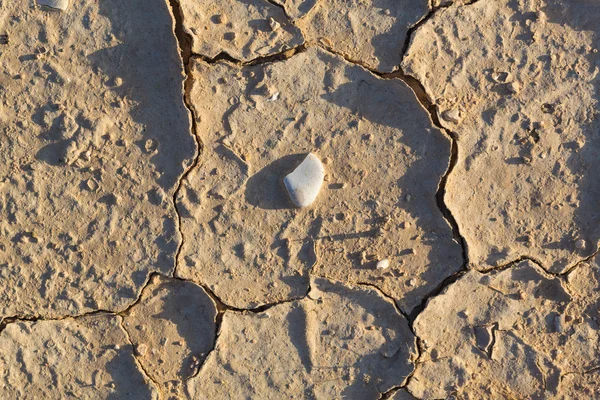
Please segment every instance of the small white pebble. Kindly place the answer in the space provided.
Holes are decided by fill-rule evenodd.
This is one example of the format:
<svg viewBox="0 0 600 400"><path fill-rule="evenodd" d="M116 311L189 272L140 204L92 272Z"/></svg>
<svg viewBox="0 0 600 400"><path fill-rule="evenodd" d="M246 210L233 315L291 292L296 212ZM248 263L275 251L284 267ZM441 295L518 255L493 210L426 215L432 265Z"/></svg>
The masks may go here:
<svg viewBox="0 0 600 400"><path fill-rule="evenodd" d="M383 270L389 268L390 263L388 259L384 259L382 260L381 260L377 263L376 268L379 270Z"/></svg>
<svg viewBox="0 0 600 400"><path fill-rule="evenodd" d="M67 8L69 4L69 0L37 0L38 5L50 8L57 10L65 11Z"/></svg>
<svg viewBox="0 0 600 400"><path fill-rule="evenodd" d="M298 167L284 178L284 183L291 201L298 207L306 207L313 203L318 195L324 180L325 172L322 164L318 157L310 153Z"/></svg>

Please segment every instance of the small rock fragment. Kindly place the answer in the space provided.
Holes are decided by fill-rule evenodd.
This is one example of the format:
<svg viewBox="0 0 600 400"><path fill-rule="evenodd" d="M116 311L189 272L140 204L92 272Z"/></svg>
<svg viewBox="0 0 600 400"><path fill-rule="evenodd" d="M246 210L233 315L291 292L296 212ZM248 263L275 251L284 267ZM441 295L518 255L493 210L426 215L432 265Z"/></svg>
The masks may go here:
<svg viewBox="0 0 600 400"><path fill-rule="evenodd" d="M217 15L215 18L216 23L219 24L224 24L228 22L226 15L220 14L222 15Z"/></svg>
<svg viewBox="0 0 600 400"><path fill-rule="evenodd" d="M512 82L508 85L508 89L511 93L515 94L518 94L521 90L521 84L517 82Z"/></svg>
<svg viewBox="0 0 600 400"><path fill-rule="evenodd" d="M37 0L38 5L58 10L65 11L67 8L69 4L69 0Z"/></svg>
<svg viewBox="0 0 600 400"><path fill-rule="evenodd" d="M156 150L158 146L157 141L153 139L149 139L145 141L144 148L146 152L147 153L154 153Z"/></svg>
<svg viewBox="0 0 600 400"><path fill-rule="evenodd" d="M443 114L443 118L448 121L453 123L457 123L460 122L461 117L460 115L460 111L457 109L452 109L445 111Z"/></svg>
<svg viewBox="0 0 600 400"><path fill-rule="evenodd" d="M85 184L87 189L90 191L94 192L98 190L99 186L98 182L97 182L93 179L88 179Z"/></svg>
<svg viewBox="0 0 600 400"><path fill-rule="evenodd" d="M475 326L473 329L474 331L476 346L481 350L488 353L493 341L492 328L491 326Z"/></svg>
<svg viewBox="0 0 600 400"><path fill-rule="evenodd" d="M543 103L541 107L543 113L548 114L550 114L554 112L554 106L550 104L547 103Z"/></svg>
<svg viewBox="0 0 600 400"><path fill-rule="evenodd" d="M324 179L324 169L320 160L314 154L310 153L300 165L291 173L284 178L284 183L290 198L297 207L306 207L313 203L319 192Z"/></svg>
<svg viewBox="0 0 600 400"><path fill-rule="evenodd" d="M587 246L586 245L586 241L584 239L580 239L576 241L575 245L577 249L581 250L585 250Z"/></svg>
<svg viewBox="0 0 600 400"><path fill-rule="evenodd" d="M389 265L390 263L388 259L385 259L381 260L377 263L376 268L379 270L383 270L389 268Z"/></svg>
<svg viewBox="0 0 600 400"><path fill-rule="evenodd" d="M140 344L136 346L136 354L140 356L144 356L147 352L148 348L147 345L143 344Z"/></svg>
<svg viewBox="0 0 600 400"><path fill-rule="evenodd" d="M269 24L273 32L278 31L281 26L279 23L272 18L269 19Z"/></svg>

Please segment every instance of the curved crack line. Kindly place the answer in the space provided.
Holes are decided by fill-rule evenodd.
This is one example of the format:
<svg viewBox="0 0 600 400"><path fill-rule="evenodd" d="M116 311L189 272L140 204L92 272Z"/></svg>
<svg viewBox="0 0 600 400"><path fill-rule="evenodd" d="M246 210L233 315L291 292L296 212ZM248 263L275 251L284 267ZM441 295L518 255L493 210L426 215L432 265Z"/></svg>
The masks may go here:
<svg viewBox="0 0 600 400"><path fill-rule="evenodd" d="M257 57L247 61L243 61L235 58L230 55L225 51L221 51L218 55L212 58L198 53L191 53L191 58L196 58L201 60L208 64L215 64L221 62L227 62L242 67L251 66L287 60L295 55L303 52L310 47L307 43L303 43L303 44L269 55Z"/></svg>
<svg viewBox="0 0 600 400"><path fill-rule="evenodd" d="M180 258L185 239L183 231L183 227L182 214L178 207L178 200L185 181L189 175L200 162L204 147L203 143L198 134L196 110L190 100L191 88L193 84L193 75L191 71L192 42L192 38L185 30L183 21L184 15L179 0L168 0L170 8L174 21L174 33L178 43L183 70L185 78L183 82L183 99L184 105L188 111L191 121L190 134L194 138L196 145L195 155L191 163L183 173L180 178L172 199L178 222L178 230L180 237L180 242L175 255L175 265L172 273L172 277L176 277Z"/></svg>
<svg viewBox="0 0 600 400"><path fill-rule="evenodd" d="M476 271L486 274L491 272L500 271L510 268L514 265L524 261L528 261L534 264L542 270L548 275L558 278L562 278L567 276L577 268L583 264L587 263L594 258L600 253L600 249L590 255L582 259L571 266L567 268L562 272L554 272L550 271L545 267L541 261L536 258L532 256L527 255L523 255L519 257L501 265L495 266L491 266L488 268L484 268L480 269L474 268Z"/></svg>
<svg viewBox="0 0 600 400"><path fill-rule="evenodd" d="M414 348L416 356L412 362L413 366L412 370L399 385L395 385L386 391L381 393L380 394L379 400L389 399L396 392L407 386L415 373L417 368L417 361L422 357L421 346L421 340L417 335L414 329L414 327L409 315L402 311L393 297L388 295L377 286L371 283L357 282L356 285L369 287L375 290L380 295L392 303L395 310L406 319L408 327L414 338Z"/></svg>

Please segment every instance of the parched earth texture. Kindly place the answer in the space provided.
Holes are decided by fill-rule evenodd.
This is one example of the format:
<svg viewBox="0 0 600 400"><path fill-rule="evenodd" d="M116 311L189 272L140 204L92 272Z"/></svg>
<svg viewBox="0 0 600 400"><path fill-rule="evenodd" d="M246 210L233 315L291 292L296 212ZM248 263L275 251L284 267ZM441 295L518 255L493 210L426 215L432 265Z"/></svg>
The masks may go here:
<svg viewBox="0 0 600 400"><path fill-rule="evenodd" d="M600 399L600 115L600 2L591 0L70 0L64 12L42 4L61 3L47 0L0 1L0 399ZM281 182L311 152L323 162L326 173L318 199L307 208L294 208Z"/></svg>

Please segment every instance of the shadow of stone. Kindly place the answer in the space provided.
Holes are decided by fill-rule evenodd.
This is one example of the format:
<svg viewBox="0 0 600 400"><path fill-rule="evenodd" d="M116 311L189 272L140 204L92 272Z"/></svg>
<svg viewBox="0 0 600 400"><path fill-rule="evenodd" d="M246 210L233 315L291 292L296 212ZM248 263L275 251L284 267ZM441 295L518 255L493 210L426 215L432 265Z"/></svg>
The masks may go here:
<svg viewBox="0 0 600 400"><path fill-rule="evenodd" d="M246 184L245 196L246 202L262 209L296 209L295 205L290 200L283 182L283 178L292 171L306 158L307 154L305 153L285 156L271 163L249 178Z"/></svg>
<svg viewBox="0 0 600 400"><path fill-rule="evenodd" d="M316 5L317 1L318 0L304 0L298 7L298 11L303 15L307 13Z"/></svg>

